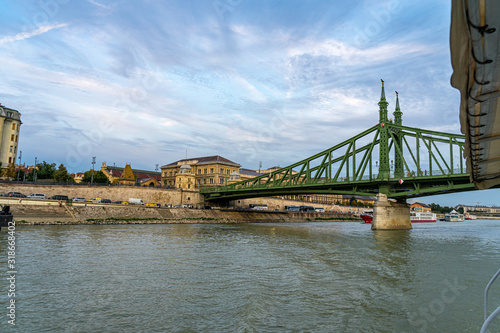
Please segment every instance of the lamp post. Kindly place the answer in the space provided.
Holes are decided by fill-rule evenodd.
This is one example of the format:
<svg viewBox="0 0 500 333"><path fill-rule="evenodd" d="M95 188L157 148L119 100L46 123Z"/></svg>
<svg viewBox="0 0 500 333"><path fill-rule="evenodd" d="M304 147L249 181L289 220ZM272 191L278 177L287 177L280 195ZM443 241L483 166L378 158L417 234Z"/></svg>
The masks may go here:
<svg viewBox="0 0 500 333"><path fill-rule="evenodd" d="M20 151L19 160L19 168L17 178L18 182L20 177L21 163L22 155L22 151Z"/></svg>
<svg viewBox="0 0 500 333"><path fill-rule="evenodd" d="M94 166L96 162L95 161L96 157L92 157L92 173L91 180L91 184L93 184L94 170Z"/></svg>
<svg viewBox="0 0 500 333"><path fill-rule="evenodd" d="M35 164L34 169L33 182L35 182L36 184L37 172L36 174L37 166L37 157L35 157Z"/></svg>

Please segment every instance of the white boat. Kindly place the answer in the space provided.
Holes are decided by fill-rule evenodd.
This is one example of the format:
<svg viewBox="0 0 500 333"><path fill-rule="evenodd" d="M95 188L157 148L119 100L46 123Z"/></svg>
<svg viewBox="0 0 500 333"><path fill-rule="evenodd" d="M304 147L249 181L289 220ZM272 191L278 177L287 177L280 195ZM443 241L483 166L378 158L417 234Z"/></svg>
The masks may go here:
<svg viewBox="0 0 500 333"><path fill-rule="evenodd" d="M445 214L445 221L450 222L459 222L464 221L464 215L462 214L460 214L454 210L453 211L447 214Z"/></svg>
<svg viewBox="0 0 500 333"><path fill-rule="evenodd" d="M466 214L465 216L465 220L476 220L477 218L477 216L476 215Z"/></svg>
<svg viewBox="0 0 500 333"><path fill-rule="evenodd" d="M412 223L431 222L436 222L437 220L436 214L431 212L430 212L411 211L410 214L411 221Z"/></svg>

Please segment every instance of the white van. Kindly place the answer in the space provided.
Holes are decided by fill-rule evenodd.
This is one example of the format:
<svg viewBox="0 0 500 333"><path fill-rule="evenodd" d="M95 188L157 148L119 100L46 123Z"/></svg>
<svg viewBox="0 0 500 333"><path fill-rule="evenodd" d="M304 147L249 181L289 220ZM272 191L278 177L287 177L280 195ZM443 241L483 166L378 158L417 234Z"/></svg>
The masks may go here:
<svg viewBox="0 0 500 333"><path fill-rule="evenodd" d="M85 198L81 197L73 197L72 200L74 202L86 202L87 200Z"/></svg>
<svg viewBox="0 0 500 333"><path fill-rule="evenodd" d="M32 193L27 196L27 198L38 199L46 199L46 195L44 194L36 193Z"/></svg>
<svg viewBox="0 0 500 333"><path fill-rule="evenodd" d="M144 205L144 201L143 203L142 199L136 198L129 198L129 199L128 203L134 205Z"/></svg>

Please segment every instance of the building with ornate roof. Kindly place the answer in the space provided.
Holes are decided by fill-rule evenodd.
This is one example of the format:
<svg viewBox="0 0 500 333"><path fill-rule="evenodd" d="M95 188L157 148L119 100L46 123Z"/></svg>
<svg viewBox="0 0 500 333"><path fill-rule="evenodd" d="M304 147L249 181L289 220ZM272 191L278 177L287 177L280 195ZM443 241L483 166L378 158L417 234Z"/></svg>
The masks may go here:
<svg viewBox="0 0 500 333"><path fill-rule="evenodd" d="M161 173L159 172L150 171L135 169L130 168L132 167L128 164L124 167L108 166L104 161L101 167L101 171L107 176L111 184L130 185L138 185L152 187L157 187L161 186Z"/></svg>
<svg viewBox="0 0 500 333"><path fill-rule="evenodd" d="M14 166L16 162L18 147L21 120L21 114L16 110L5 107L0 104L0 166L5 167L10 165Z"/></svg>
<svg viewBox="0 0 500 333"><path fill-rule="evenodd" d="M227 184L230 179L233 172L239 172L241 165L218 155L210 156L184 159L176 161L161 167L161 181L163 185L173 188L192 189L196 189L205 186L223 186Z"/></svg>

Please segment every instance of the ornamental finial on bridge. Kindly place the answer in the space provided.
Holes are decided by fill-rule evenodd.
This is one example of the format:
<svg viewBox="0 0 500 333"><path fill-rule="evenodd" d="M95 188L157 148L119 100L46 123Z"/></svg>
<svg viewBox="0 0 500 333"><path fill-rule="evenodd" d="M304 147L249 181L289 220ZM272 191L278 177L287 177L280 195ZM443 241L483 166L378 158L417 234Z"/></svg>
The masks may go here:
<svg viewBox="0 0 500 333"><path fill-rule="evenodd" d="M396 105L394 113L393 112L395 119L395 124L400 125L402 125L402 117L403 113L401 111L399 103L399 95L397 91L395 91L396 93Z"/></svg>

